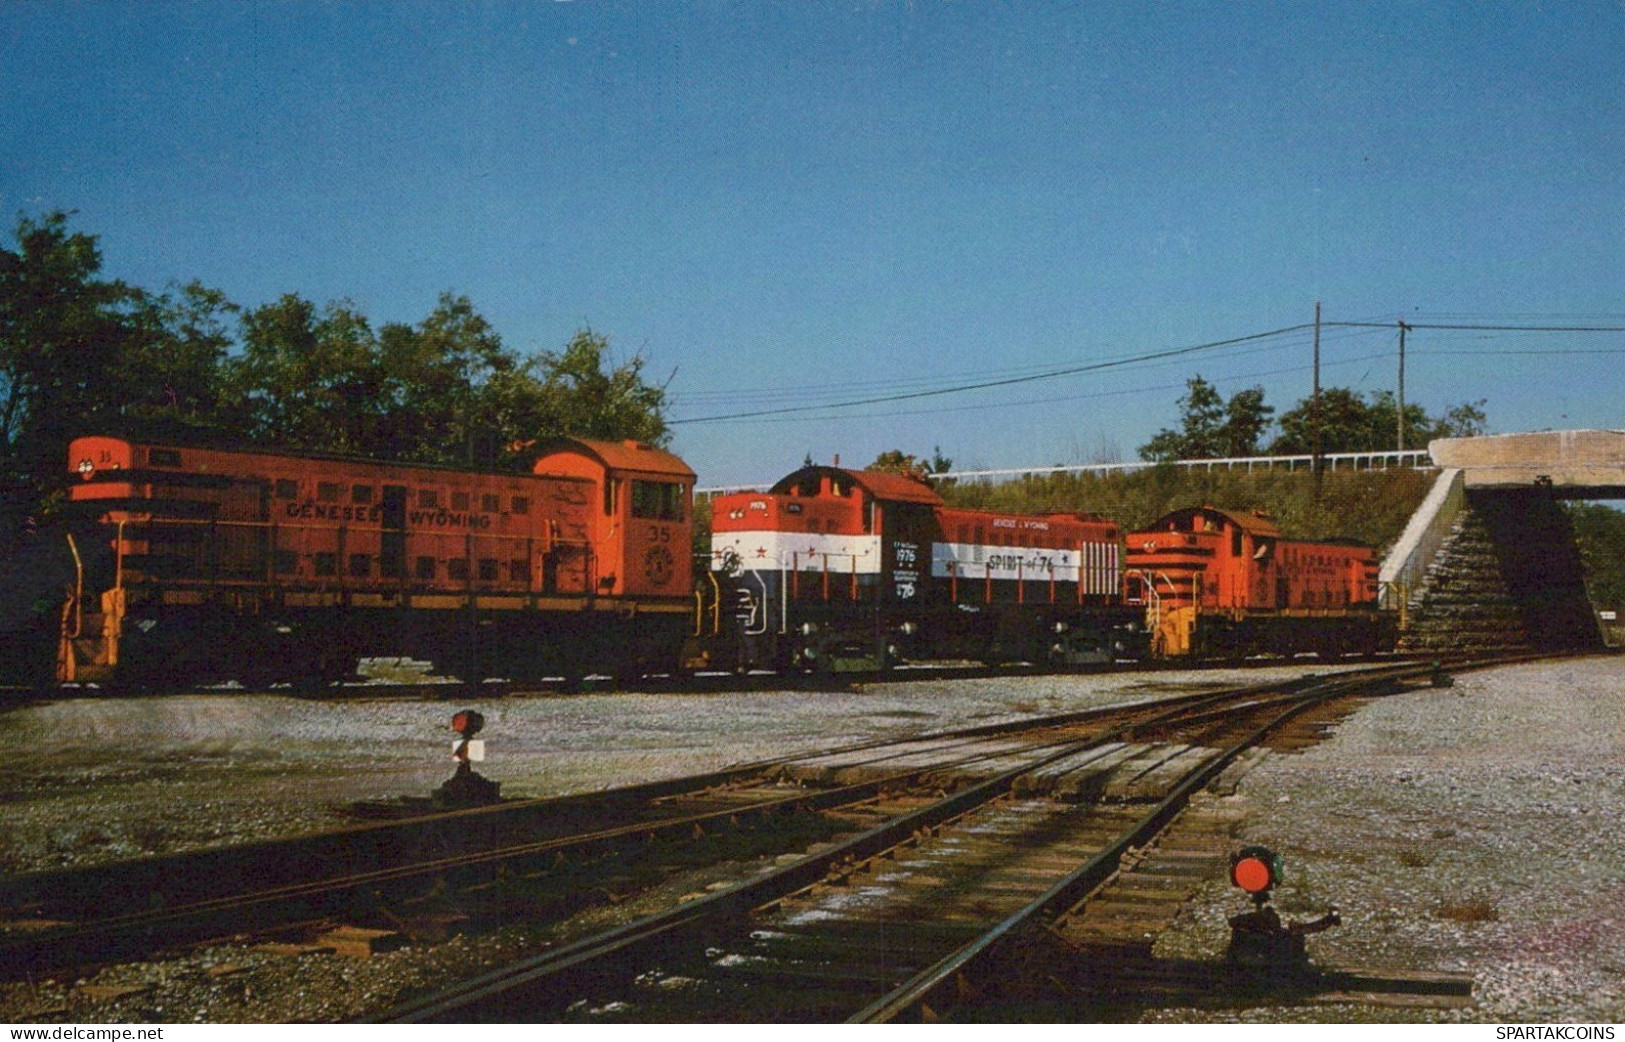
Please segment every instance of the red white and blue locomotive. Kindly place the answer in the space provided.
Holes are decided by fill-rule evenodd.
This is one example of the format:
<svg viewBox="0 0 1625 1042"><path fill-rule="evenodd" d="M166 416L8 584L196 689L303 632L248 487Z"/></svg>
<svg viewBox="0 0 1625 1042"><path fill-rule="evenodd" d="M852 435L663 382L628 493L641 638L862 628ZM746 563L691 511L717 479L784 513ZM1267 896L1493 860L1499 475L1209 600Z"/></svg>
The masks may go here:
<svg viewBox="0 0 1625 1042"><path fill-rule="evenodd" d="M1123 597L1123 534L1115 523L1084 514L1019 515L951 508L925 482L897 474L809 465L785 477L766 492L719 496L712 504L712 570L727 581L739 643L727 664L746 667L835 669L881 668L901 659L969 659L987 662L1022 661L1062 666L1108 661L1144 650L1143 609Z"/></svg>

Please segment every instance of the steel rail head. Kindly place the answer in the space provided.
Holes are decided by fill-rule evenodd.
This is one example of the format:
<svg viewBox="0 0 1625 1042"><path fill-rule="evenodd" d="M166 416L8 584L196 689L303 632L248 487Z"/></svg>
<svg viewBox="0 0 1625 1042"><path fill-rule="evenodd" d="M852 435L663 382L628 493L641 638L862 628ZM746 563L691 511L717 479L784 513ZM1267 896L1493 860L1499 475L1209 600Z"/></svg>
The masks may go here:
<svg viewBox="0 0 1625 1042"><path fill-rule="evenodd" d="M911 1011L925 1008L931 999L1021 930L1057 913L1057 906L1070 905L1108 880L1129 848L1145 844L1183 809L1190 796L1204 786L1245 751L1292 717L1346 692L1347 684L1338 678L1299 693L1297 700L1239 741L1209 757L1191 771L1163 800L1093 857L1041 895L974 940L926 968L883 997L853 1015L847 1023L885 1023L899 1019Z"/></svg>
<svg viewBox="0 0 1625 1042"><path fill-rule="evenodd" d="M1280 717L1285 718L1336 693L1329 687L1348 673L1331 678L1313 677L1199 694L1141 707L1156 710L1149 719L1136 721L1088 739L1045 745L1054 750L945 798L873 828L831 848L808 855L763 876L545 954L500 969L420 1001L395 1008L378 1018L382 1022L427 1022L468 1017L479 1003L500 1003L521 990L540 989L575 972L584 972L642 947L657 945L706 921L741 915L824 880L835 865L848 861L865 860L908 840L922 829L933 828L1011 790L1018 778L1105 741L1117 740L1123 732L1166 721L1224 700L1270 693L1296 693L1298 701ZM1202 776L1182 784L1173 798L1147 818L1166 813L1207 778ZM1222 769L1247 743L1225 753L1212 773ZM1393 667L1356 673L1385 672Z"/></svg>
<svg viewBox="0 0 1625 1042"><path fill-rule="evenodd" d="M744 914L823 881L834 866L847 861L868 859L904 842L923 829L935 827L1011 790L1017 778L1089 747L1097 738L1068 744L975 785L875 827L830 848L803 857L762 876L540 956L501 969L421 1001L384 1013L379 1022L406 1023L430 1022L446 1018L468 1018L476 1004L492 1002L575 971L589 970L631 950L660 943L702 923Z"/></svg>

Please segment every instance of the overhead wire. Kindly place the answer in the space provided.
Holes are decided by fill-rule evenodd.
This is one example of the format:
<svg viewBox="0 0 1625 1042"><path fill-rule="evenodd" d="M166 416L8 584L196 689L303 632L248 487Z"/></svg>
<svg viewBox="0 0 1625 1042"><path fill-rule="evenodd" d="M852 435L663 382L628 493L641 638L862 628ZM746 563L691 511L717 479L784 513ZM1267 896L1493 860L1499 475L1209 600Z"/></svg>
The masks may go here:
<svg viewBox="0 0 1625 1042"><path fill-rule="evenodd" d="M1228 346L1253 342L1311 328L1313 324L1299 324L1266 332L1128 357L1063 368L1034 374L960 384L948 387L877 396L836 403L810 404L709 416L674 419L667 421L671 425L727 421L875 404L880 404L1004 387L1123 367L1138 363L1166 358L1178 357Z"/></svg>
<svg viewBox="0 0 1625 1042"><path fill-rule="evenodd" d="M780 418L819 421L913 415L1013 407L1166 390L1169 386L1135 388L1074 395L905 411L894 410L857 414L841 411L868 405L885 404L1003 388L1101 371L1162 367L1171 359L1305 333L1315 328L1314 323L1303 323L1245 336L1090 363L1027 373L1028 367L982 371L992 374L1004 372L1023 374L984 379L966 379L979 374L960 374L960 382L941 387L929 387L940 377L859 384L822 385L721 395L728 401L756 400L764 403L788 399L799 404L669 420L670 425L739 421L763 422ZM1361 332L1394 331L1401 323L1410 330L1535 334L1625 332L1625 325L1572 325L1449 322L1416 320L1322 321L1322 343L1329 339L1324 330L1342 330L1355 337ZM1445 351L1418 345L1413 353L1442 355L1597 354L1625 353L1625 349L1504 350ZM861 386L916 387L922 383L927 387L832 402L808 402L808 397L818 391L836 390L850 392ZM1309 366L1296 366L1230 378L1226 381L1305 371ZM1345 365L1387 357L1381 354L1327 362L1325 366ZM1231 353L1237 355L1289 346L1278 344Z"/></svg>
<svg viewBox="0 0 1625 1042"><path fill-rule="evenodd" d="M1140 386L1076 394L937 407L920 409L817 415L806 415L783 418L761 417L739 421L750 424L824 422L838 420L877 419L978 411L1052 404L1167 392L1188 387L1188 380L1183 382ZM1222 382L1228 384L1272 376L1308 372L1313 366L1306 364L1227 376ZM1390 353L1383 352L1324 362L1322 370L1344 367L1392 357Z"/></svg>

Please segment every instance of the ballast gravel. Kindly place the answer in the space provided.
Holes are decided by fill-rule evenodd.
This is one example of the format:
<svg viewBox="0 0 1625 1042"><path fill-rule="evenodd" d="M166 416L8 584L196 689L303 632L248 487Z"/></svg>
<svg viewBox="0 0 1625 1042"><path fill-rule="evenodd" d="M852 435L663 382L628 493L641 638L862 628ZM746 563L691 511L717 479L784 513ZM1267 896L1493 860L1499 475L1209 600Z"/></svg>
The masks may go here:
<svg viewBox="0 0 1625 1042"><path fill-rule="evenodd" d="M1161 1022L1254 1021L1405 1021L1493 1023L1625 1023L1625 728L1625 660L1613 656L1461 675L1452 686L1374 700L1341 725L1332 739L1297 755L1273 755L1247 775L1232 802L1247 815L1238 842L1264 843L1283 857L1286 871L1275 905L1287 921L1310 920L1336 906L1344 925L1308 938L1309 957L1317 966L1465 972L1474 975L1473 1007L1455 1010L1307 1005L1285 1008L1159 1010L1145 1019ZM1170 957L1219 958L1229 939L1224 920L1249 906L1223 879L1206 886L1154 950Z"/></svg>
<svg viewBox="0 0 1625 1042"><path fill-rule="evenodd" d="M1345 925L1309 940L1316 963L1472 972L1476 1005L1464 1010L1309 1005L1147 1011L1149 1022L1314 1021L1619 1022L1625 1014L1625 662L1613 657L1509 668L1457 678L1456 686L1377 699L1343 722L1330 740L1300 754L1271 756L1245 776L1233 801L1248 813L1238 840L1269 843L1286 858L1286 880L1276 903L1287 919L1309 919L1335 904ZM226 694L124 700L83 698L16 707L0 714L1 796L8 826L0 835L0 871L18 873L299 833L345 825L351 802L425 795L451 772L449 716L467 703L428 688L426 698L305 700ZM557 795L687 774L830 745L1152 697L1166 693L1317 671L1312 666L1274 670L911 682L838 691L660 695L610 693L497 699L483 703L489 759L480 768L511 796ZM236 944L104 969L85 977L0 984L0 1021L64 1023L310 1022L362 1018L600 924L625 919L718 880L697 873L551 932L519 926L357 960L326 953L286 954ZM1226 943L1225 918L1245 909L1237 894L1219 879L1201 891L1158 945L1158 954L1218 959Z"/></svg>

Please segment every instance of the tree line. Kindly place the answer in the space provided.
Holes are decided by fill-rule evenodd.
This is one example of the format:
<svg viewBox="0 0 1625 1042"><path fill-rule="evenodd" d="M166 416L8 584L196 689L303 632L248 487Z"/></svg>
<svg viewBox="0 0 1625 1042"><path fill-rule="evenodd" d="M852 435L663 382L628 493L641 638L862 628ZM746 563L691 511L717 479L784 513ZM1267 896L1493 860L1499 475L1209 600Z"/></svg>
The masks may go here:
<svg viewBox="0 0 1625 1042"><path fill-rule="evenodd" d="M0 248L0 500L0 543L28 518L44 515L65 479L67 443L76 436L97 433L177 443L245 443L488 468L528 465L527 452L539 438L563 436L667 442L666 389L645 379L640 355L616 363L607 338L583 328L561 350L526 355L509 348L467 297L445 292L422 321L375 323L346 300L319 305L293 292L257 307L244 307L197 281L156 293L104 277L98 237L71 228L68 213L18 218L12 243Z"/></svg>
<svg viewBox="0 0 1625 1042"><path fill-rule="evenodd" d="M1275 420L1275 409L1266 403L1262 386L1243 389L1226 400L1212 384L1198 375L1187 381L1187 393L1179 399L1180 426L1160 430L1138 450L1142 459L1159 462L1183 459L1210 459L1270 455L1386 451L1396 447L1400 414L1394 393L1380 390L1364 396L1348 388L1331 387L1321 390L1318 407L1313 398L1306 398ZM1477 436L1486 433L1485 399L1450 407L1441 417L1431 416L1418 404L1407 402L1404 407L1406 448L1419 448L1436 438ZM1265 438L1272 428L1279 429L1273 439Z"/></svg>

